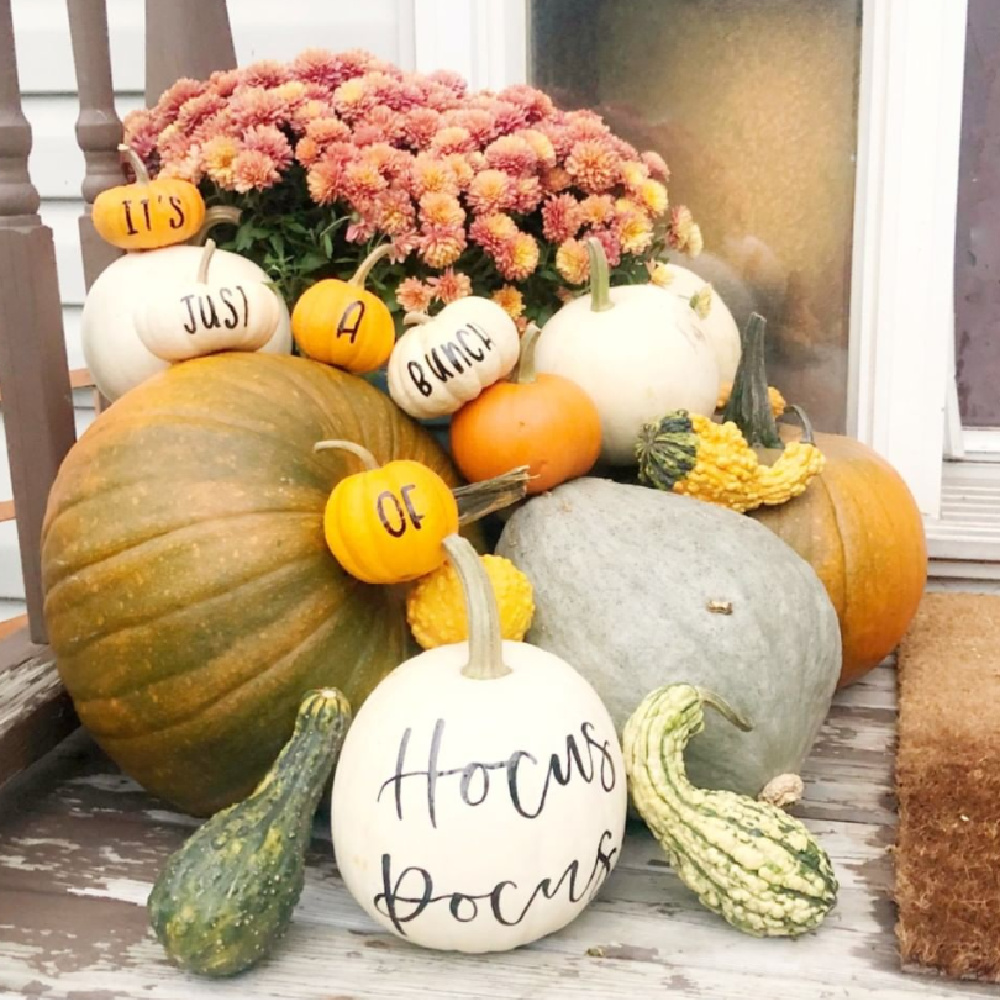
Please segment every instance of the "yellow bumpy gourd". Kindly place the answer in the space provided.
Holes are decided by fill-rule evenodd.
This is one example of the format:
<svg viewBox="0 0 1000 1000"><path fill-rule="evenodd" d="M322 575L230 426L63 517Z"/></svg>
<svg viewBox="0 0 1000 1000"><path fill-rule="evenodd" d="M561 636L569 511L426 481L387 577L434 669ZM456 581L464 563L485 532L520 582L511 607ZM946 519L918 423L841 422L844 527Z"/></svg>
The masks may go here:
<svg viewBox="0 0 1000 1000"><path fill-rule="evenodd" d="M407 619L414 637L420 646L425 649L468 640L468 629L464 596L457 572L449 561L416 582L409 592L407 600ZM508 559L492 555L485 555L480 557L491 583L499 610L502 638L520 642L530 626L534 611L533 589L527 576Z"/></svg>

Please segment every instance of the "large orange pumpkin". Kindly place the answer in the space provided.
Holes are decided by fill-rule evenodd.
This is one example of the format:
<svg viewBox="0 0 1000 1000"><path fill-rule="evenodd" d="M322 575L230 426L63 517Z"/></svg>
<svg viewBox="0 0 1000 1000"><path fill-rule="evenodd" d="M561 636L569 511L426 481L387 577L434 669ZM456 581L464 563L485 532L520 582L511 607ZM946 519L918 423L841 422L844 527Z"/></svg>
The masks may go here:
<svg viewBox="0 0 1000 1000"><path fill-rule="evenodd" d="M927 579L927 550L922 518L913 496L897 471L868 446L844 436L816 433L815 443L826 459L825 468L798 497L774 507L760 507L747 514L773 531L813 567L826 589L838 615L842 639L842 667L839 688L852 683L879 664L901 641L918 608ZM764 319L754 313L742 334L742 355L722 418L736 423L748 443L766 454L801 435L798 429L776 426L764 362ZM798 410L802 422L808 427L808 419Z"/></svg>
<svg viewBox="0 0 1000 1000"><path fill-rule="evenodd" d="M843 658L840 688L854 682L877 665L899 644L917 611L927 580L927 552L922 516L910 491L897 471L868 446L844 436L816 433L815 442L827 460L825 469L798 498L776 507L756 509L749 515L768 527L811 564L825 586L837 612L842 632Z"/></svg>
<svg viewBox="0 0 1000 1000"><path fill-rule="evenodd" d="M316 441L346 437L368 448L380 462L403 458L421 461L454 485L458 478L438 444L384 395L360 379L309 360L260 354L231 354L197 359L173 367L128 393L102 414L68 454L51 492L43 530L42 553L46 618L60 673L83 723L118 766L149 790L191 814L207 815L247 795L262 776L292 731L297 707L309 688L333 685L343 690L355 710L383 676L407 657L407 629L402 595L390 588L366 585L343 572L324 540L323 514L333 486L359 464L345 451L313 451Z"/></svg>

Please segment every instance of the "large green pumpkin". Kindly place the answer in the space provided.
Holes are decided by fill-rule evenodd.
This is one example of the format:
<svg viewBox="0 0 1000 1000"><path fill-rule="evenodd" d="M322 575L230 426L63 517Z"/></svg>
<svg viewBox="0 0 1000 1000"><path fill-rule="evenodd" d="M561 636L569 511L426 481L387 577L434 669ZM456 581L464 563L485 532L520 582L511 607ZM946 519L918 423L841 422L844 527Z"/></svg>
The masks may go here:
<svg viewBox="0 0 1000 1000"><path fill-rule="evenodd" d="M362 380L308 360L259 354L227 354L178 364L122 397L96 420L66 457L50 495L41 541L46 620L59 671L83 723L114 762L148 790L194 815L207 815L249 794L292 732L299 702L310 687L335 686L344 692L355 710L383 676L408 656L404 605L397 590L362 584L343 573L323 541L322 514L333 485L361 464L347 452L312 450L320 439L347 438L363 444L382 463L399 457L420 460L455 485L457 476L439 445L385 396Z"/></svg>

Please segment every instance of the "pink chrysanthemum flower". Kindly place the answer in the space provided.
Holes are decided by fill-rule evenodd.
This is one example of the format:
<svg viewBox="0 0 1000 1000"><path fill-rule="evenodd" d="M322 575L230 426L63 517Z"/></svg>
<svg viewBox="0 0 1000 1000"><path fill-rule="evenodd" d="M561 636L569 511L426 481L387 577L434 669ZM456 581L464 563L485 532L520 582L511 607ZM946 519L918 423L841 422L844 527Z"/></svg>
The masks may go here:
<svg viewBox="0 0 1000 1000"><path fill-rule="evenodd" d="M582 224L594 227L603 225L612 218L615 207L613 198L609 195L590 195L582 200L579 204L579 208L581 215Z"/></svg>
<svg viewBox="0 0 1000 1000"><path fill-rule="evenodd" d="M233 137L223 135L208 140L201 146L201 169L208 178L223 189L232 190L235 181L233 166L235 160L241 151L241 146Z"/></svg>
<svg viewBox="0 0 1000 1000"><path fill-rule="evenodd" d="M515 212L527 215L535 211L541 203L543 196L542 184L538 177L534 176L516 178L514 185L514 198L512 208Z"/></svg>
<svg viewBox="0 0 1000 1000"><path fill-rule="evenodd" d="M556 193L564 191L572 185L572 178L567 170L561 166L556 167L543 171L541 178L543 189L549 193Z"/></svg>
<svg viewBox="0 0 1000 1000"><path fill-rule="evenodd" d="M527 129L518 133L518 137L525 140L535 153L539 167L549 170L557 164L557 157L554 147L548 136L536 129Z"/></svg>
<svg viewBox="0 0 1000 1000"><path fill-rule="evenodd" d="M275 88L275 93L293 110L301 104L318 96L326 97L326 92L321 88L317 91L314 87L306 85L302 80L290 79Z"/></svg>
<svg viewBox="0 0 1000 1000"><path fill-rule="evenodd" d="M622 163L620 168L621 182L629 192L634 194L638 192L642 185L649 178L649 167L641 161L627 161Z"/></svg>
<svg viewBox="0 0 1000 1000"><path fill-rule="evenodd" d="M494 122L493 133L494 137L509 136L525 128L529 123L529 114L526 108L517 104L507 101L497 100L491 108Z"/></svg>
<svg viewBox="0 0 1000 1000"><path fill-rule="evenodd" d="M461 191L467 190L476 174L476 170L470 162L469 157L474 154L451 153L443 156L442 159L451 170Z"/></svg>
<svg viewBox="0 0 1000 1000"><path fill-rule="evenodd" d="M574 144L564 165L578 186L588 193L598 193L609 190L616 183L619 172L618 158L607 143L596 140L584 140Z"/></svg>
<svg viewBox="0 0 1000 1000"><path fill-rule="evenodd" d="M389 255L389 260L395 263L398 263L404 260L411 254L419 249L421 238L420 234L415 230L411 230L392 239L391 244L392 249Z"/></svg>
<svg viewBox="0 0 1000 1000"><path fill-rule="evenodd" d="M519 232L516 224L510 216L502 213L493 213L478 216L469 227L469 238L488 252L491 256L495 257L503 245L515 238Z"/></svg>
<svg viewBox="0 0 1000 1000"><path fill-rule="evenodd" d="M202 94L207 87L207 83L187 78L181 78L169 87L160 97L152 110L152 115L160 129L171 123L175 120L180 107L188 101Z"/></svg>
<svg viewBox="0 0 1000 1000"><path fill-rule="evenodd" d="M375 224L373 220L363 213L359 211L352 219L345 232L345 238L348 242L357 243L367 242L371 240L375 234L376 230Z"/></svg>
<svg viewBox="0 0 1000 1000"><path fill-rule="evenodd" d="M469 184L467 199L470 208L478 215L490 214L508 207L513 203L513 180L503 171L495 169L486 169L477 174Z"/></svg>
<svg viewBox="0 0 1000 1000"><path fill-rule="evenodd" d="M158 130L155 126L150 112L146 109L136 109L126 115L123 121L123 141L132 147L144 162L148 160L157 145Z"/></svg>
<svg viewBox="0 0 1000 1000"><path fill-rule="evenodd" d="M325 147L334 142L347 142L350 138L350 130L346 124L336 118L330 117L320 117L314 119L307 124L305 130L305 136L314 141L320 149Z"/></svg>
<svg viewBox="0 0 1000 1000"><path fill-rule="evenodd" d="M335 89L346 77L342 61L335 55L325 50L317 48L311 48L303 51L293 60L290 67L292 75L305 82L320 84L328 91Z"/></svg>
<svg viewBox="0 0 1000 1000"><path fill-rule="evenodd" d="M165 178L184 180L196 185L200 183L203 175L201 165L201 147L195 144L190 146L186 153L173 159L167 163L162 163L157 176Z"/></svg>
<svg viewBox="0 0 1000 1000"><path fill-rule="evenodd" d="M240 69L230 69L213 71L208 78L208 89L219 97L228 98L242 82L242 74Z"/></svg>
<svg viewBox="0 0 1000 1000"><path fill-rule="evenodd" d="M560 245L556 254L556 268L561 277L570 285L580 285L587 281L589 274L589 259L587 247L583 241L571 238Z"/></svg>
<svg viewBox="0 0 1000 1000"><path fill-rule="evenodd" d="M523 110L529 121L539 121L548 117L554 113L555 107L550 97L542 91L525 84L516 84L508 86L497 95L500 100L514 104Z"/></svg>
<svg viewBox="0 0 1000 1000"><path fill-rule="evenodd" d="M310 99L294 108L289 119L289 123L293 131L297 134L303 134L311 122L318 119L331 117L333 113L332 109L327 102L316 99Z"/></svg>
<svg viewBox="0 0 1000 1000"><path fill-rule="evenodd" d="M496 256L496 267L506 279L513 281L522 281L535 271L539 258L539 249L536 241L530 234L521 232L502 246Z"/></svg>
<svg viewBox="0 0 1000 1000"><path fill-rule="evenodd" d="M449 70L436 70L426 75L426 79L431 83L446 90L454 97L463 97L467 92L468 86L466 81L459 73Z"/></svg>
<svg viewBox="0 0 1000 1000"><path fill-rule="evenodd" d="M411 230L414 225L416 214L413 204L407 192L397 188L384 190L375 196L372 203L372 212L375 223L379 230L393 236L400 236Z"/></svg>
<svg viewBox="0 0 1000 1000"><path fill-rule="evenodd" d="M335 203L342 194L344 166L341 162L326 159L314 164L307 170L306 179L307 186L311 199L317 204L323 205Z"/></svg>
<svg viewBox="0 0 1000 1000"><path fill-rule="evenodd" d="M331 97L331 104L336 111L345 121L352 122L360 117L376 103L375 96L369 91L364 77L357 77L346 80L336 88Z"/></svg>
<svg viewBox="0 0 1000 1000"><path fill-rule="evenodd" d="M564 160L569 154L574 142L574 138L569 128L558 119L549 119L538 123L534 126L534 130L539 132L547 138L552 146L558 160Z"/></svg>
<svg viewBox="0 0 1000 1000"><path fill-rule="evenodd" d="M523 294L515 287L511 285L505 285L491 295L491 299L502 307L511 318L516 320L522 316L524 308Z"/></svg>
<svg viewBox="0 0 1000 1000"><path fill-rule="evenodd" d="M359 158L345 165L343 177L344 190L349 200L357 204L363 202L388 187L388 181L381 173L376 164Z"/></svg>
<svg viewBox="0 0 1000 1000"><path fill-rule="evenodd" d="M501 170L513 176L523 176L534 172L538 164L538 157L525 139L514 135L504 135L490 143L485 150L486 160L490 167Z"/></svg>
<svg viewBox="0 0 1000 1000"><path fill-rule="evenodd" d="M291 162L293 153L288 140L281 130L271 125L261 125L251 127L244 132L242 139L244 147L248 150L261 152L272 161L279 172L284 171Z"/></svg>
<svg viewBox="0 0 1000 1000"><path fill-rule="evenodd" d="M446 305L470 295L472 290L471 279L467 274L454 271L450 266L439 277L432 277L427 281L434 291L435 296Z"/></svg>
<svg viewBox="0 0 1000 1000"><path fill-rule="evenodd" d="M642 154L641 159L649 169L650 175L662 181L669 180L669 171L667 165L660 154L654 151L647 151Z"/></svg>
<svg viewBox="0 0 1000 1000"><path fill-rule="evenodd" d="M653 227L652 222L648 214L637 207L626 207L622 209L616 209L613 227L620 241L622 251L626 253L638 253L644 251L653 243Z"/></svg>
<svg viewBox="0 0 1000 1000"><path fill-rule="evenodd" d="M589 141L607 141L611 136L610 130L599 114L589 109L580 109L564 113L563 122L573 137L574 143Z"/></svg>
<svg viewBox="0 0 1000 1000"><path fill-rule="evenodd" d="M241 72L242 84L249 87L276 88L290 79L290 73L284 64L274 60L259 60L244 67Z"/></svg>
<svg viewBox="0 0 1000 1000"><path fill-rule="evenodd" d="M240 87L232 96L226 111L235 128L240 130L256 125L264 124L281 125L287 122L291 112L285 103L276 92L257 87Z"/></svg>
<svg viewBox="0 0 1000 1000"><path fill-rule="evenodd" d="M607 228L592 230L588 235L596 237L601 244L610 267L617 267L621 262L622 247L620 238L614 230Z"/></svg>
<svg viewBox="0 0 1000 1000"><path fill-rule="evenodd" d="M425 230L421 236L419 250L421 258L430 266L436 269L442 269L454 263L466 246L465 233L461 227Z"/></svg>
<svg viewBox="0 0 1000 1000"><path fill-rule="evenodd" d="M376 142L384 142L388 143L398 141L404 135L404 118L385 103L374 106L364 114L356 127L365 127L373 132L377 131L382 137L366 144L372 145Z"/></svg>
<svg viewBox="0 0 1000 1000"><path fill-rule="evenodd" d="M410 277L403 280L399 285L396 292L396 299L405 312L426 313L434 298L434 289L415 277Z"/></svg>
<svg viewBox="0 0 1000 1000"><path fill-rule="evenodd" d="M201 126L219 112L227 105L224 98L210 91L206 91L184 103L177 112L176 127L190 136L195 136ZM203 137L210 138L210 134Z"/></svg>
<svg viewBox="0 0 1000 1000"><path fill-rule="evenodd" d="M414 159L410 171L409 180L413 196L418 199L428 192L437 192L458 196L460 189L453 170L446 162L430 153L419 153Z"/></svg>
<svg viewBox="0 0 1000 1000"><path fill-rule="evenodd" d="M456 126L447 126L435 134L431 140L430 145L431 151L443 155L470 152L476 148L476 144L468 130L464 127L455 125Z"/></svg>
<svg viewBox="0 0 1000 1000"><path fill-rule="evenodd" d="M295 157L298 162L304 166L308 167L315 163L319 159L321 151L320 147L316 141L304 135L296 144L295 149Z"/></svg>
<svg viewBox="0 0 1000 1000"><path fill-rule="evenodd" d="M454 126L463 128L468 132L477 148L484 146L493 138L494 121L492 115L486 110L463 106L442 113L442 123L446 126Z"/></svg>
<svg viewBox="0 0 1000 1000"><path fill-rule="evenodd" d="M548 198L542 206L543 233L546 239L554 243L562 243L577 234L582 224L582 218L578 202L571 194L563 193Z"/></svg>
<svg viewBox="0 0 1000 1000"><path fill-rule="evenodd" d="M430 191L424 194L419 200L421 224L424 229L432 228L447 229L462 227L465 222L465 212L458 200L454 196L441 192Z"/></svg>
<svg viewBox="0 0 1000 1000"><path fill-rule="evenodd" d="M439 112L427 107L414 107L404 115L402 125L402 134L405 141L410 147L418 149L426 148L438 130L441 117Z"/></svg>
<svg viewBox="0 0 1000 1000"><path fill-rule="evenodd" d="M696 257L702 251L702 236L700 228L694 221L690 210L685 206L678 206L672 210L670 228L668 236L668 244L683 253Z"/></svg>
<svg viewBox="0 0 1000 1000"><path fill-rule="evenodd" d="M239 153L232 163L233 179L233 189L240 194L253 190L262 191L271 187L280 181L280 172L274 160L259 149L245 149Z"/></svg>

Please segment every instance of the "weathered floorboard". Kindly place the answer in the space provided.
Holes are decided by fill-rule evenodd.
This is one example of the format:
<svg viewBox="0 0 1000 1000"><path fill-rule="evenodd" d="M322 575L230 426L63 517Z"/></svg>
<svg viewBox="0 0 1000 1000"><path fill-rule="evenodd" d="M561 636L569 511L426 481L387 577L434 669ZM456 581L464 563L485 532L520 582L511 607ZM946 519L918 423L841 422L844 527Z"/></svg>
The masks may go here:
<svg viewBox="0 0 1000 1000"><path fill-rule="evenodd" d="M514 998L625 998L637 995L736 1000L816 1000L835 997L880 1000L996 996L994 987L901 975L895 941L890 847L894 840L891 782L895 714L894 671L884 666L860 688L840 693L805 771L806 799L797 809L831 854L841 883L838 905L818 933L796 941L759 941L739 934L699 906L671 872L653 838L640 826L631 827L619 865L592 906L565 930L515 953L478 957L423 952L380 931L346 893L331 854L327 822L318 820L310 853L306 886L289 935L268 962L233 982L207 982L182 974L168 964L146 924L145 899L165 857L180 844L197 823L147 796L79 737L0 802L0 993L54 1000L114 1000L141 996L161 1000L312 998Z"/></svg>

